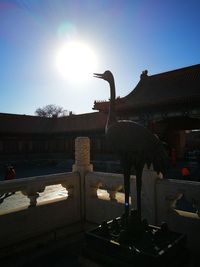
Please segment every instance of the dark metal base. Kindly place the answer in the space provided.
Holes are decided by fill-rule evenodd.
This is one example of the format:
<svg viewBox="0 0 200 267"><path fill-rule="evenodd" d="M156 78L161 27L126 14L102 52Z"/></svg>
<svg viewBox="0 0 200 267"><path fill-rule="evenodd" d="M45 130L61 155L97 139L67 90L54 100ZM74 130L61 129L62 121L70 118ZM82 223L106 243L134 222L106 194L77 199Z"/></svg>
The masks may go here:
<svg viewBox="0 0 200 267"><path fill-rule="evenodd" d="M117 266L146 266L151 264L154 266L184 266L184 264L188 258L188 254L186 248L186 236L183 234L171 231L168 229L167 224L162 224L160 227L148 225L146 221L141 222L137 221L133 222L133 217L129 216L127 220L122 217L120 217L108 222L104 222L96 228L87 232L86 235L86 245L84 251L85 255L108 266L112 266L113 263Z"/></svg>

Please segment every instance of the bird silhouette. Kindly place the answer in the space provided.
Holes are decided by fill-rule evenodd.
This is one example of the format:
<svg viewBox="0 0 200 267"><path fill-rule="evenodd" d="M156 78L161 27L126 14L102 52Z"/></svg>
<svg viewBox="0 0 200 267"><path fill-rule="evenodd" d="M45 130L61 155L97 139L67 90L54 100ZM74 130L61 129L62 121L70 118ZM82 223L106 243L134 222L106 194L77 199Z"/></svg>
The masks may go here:
<svg viewBox="0 0 200 267"><path fill-rule="evenodd" d="M125 205L125 216L128 217L129 213L129 206L130 184L131 167L135 167L136 179L137 201L137 208L138 216L141 222L141 199L142 177L142 173L145 163L149 168L153 163L153 168L157 173L161 172L161 173L165 174L166 164L167 160L167 156L161 141L149 130L143 126L135 122L128 120L117 120L116 116L115 107L115 83L113 75L110 71L106 71L102 74L94 73L94 77L103 79L109 83L110 87L110 96L109 111L105 130L105 134L107 139L110 144L112 149L119 155L124 177Z"/></svg>

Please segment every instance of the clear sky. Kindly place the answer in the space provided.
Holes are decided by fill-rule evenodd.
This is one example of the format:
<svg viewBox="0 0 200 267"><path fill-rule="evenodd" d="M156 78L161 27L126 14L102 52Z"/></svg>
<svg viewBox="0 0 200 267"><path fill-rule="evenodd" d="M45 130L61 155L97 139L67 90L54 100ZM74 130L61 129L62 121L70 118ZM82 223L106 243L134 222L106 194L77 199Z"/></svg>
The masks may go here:
<svg viewBox="0 0 200 267"><path fill-rule="evenodd" d="M135 87L143 70L147 69L150 75L200 63L200 0L194 0L85 0L0 0L0 112L33 115L36 108L51 104L61 105L64 109L71 110L77 114L91 112L94 100L105 100L109 98L108 86L104 81L93 78L91 72L91 78L79 83L73 82L63 78L55 67L55 55L63 44L69 41L76 41L86 43L96 55L97 65L93 71L102 73L109 68L115 76L117 96L125 96Z"/></svg>

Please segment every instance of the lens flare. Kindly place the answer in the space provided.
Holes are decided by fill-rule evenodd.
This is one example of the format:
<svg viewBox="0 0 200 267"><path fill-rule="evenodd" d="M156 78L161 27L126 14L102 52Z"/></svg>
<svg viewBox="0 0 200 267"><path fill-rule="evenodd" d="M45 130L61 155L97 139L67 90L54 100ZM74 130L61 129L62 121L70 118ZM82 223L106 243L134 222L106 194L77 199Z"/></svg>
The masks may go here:
<svg viewBox="0 0 200 267"><path fill-rule="evenodd" d="M60 38L68 38L66 39L74 38L77 34L77 30L75 25L70 22L66 21L62 23L59 27L57 31L59 39Z"/></svg>

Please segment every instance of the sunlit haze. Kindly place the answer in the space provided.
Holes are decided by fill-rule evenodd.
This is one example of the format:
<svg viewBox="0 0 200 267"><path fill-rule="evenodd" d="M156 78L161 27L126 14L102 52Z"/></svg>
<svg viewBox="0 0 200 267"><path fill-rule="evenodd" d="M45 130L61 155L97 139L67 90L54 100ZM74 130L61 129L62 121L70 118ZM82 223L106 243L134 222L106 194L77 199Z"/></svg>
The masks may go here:
<svg viewBox="0 0 200 267"><path fill-rule="evenodd" d="M138 0L132 1L116 0L81 0L77 1L67 0L58 0L54 1L48 0L0 0L0 112L33 115L37 108L50 104L58 105L77 114L91 112L95 100L109 100L109 85L98 79L93 78L92 72L102 73L106 70L111 70L115 76L116 96L124 96L130 93L139 81L141 72L147 69L149 75L155 74L200 63L200 33L199 29L200 21L199 11L200 7L200 0L185 1L181 0L174 1Z"/></svg>
<svg viewBox="0 0 200 267"><path fill-rule="evenodd" d="M81 83L86 82L91 78L93 73L96 68L97 70L97 58L93 50L86 44L80 41L69 41L71 42L67 42L58 48L56 54L55 62L57 70L61 76L69 81L73 84L74 83Z"/></svg>

